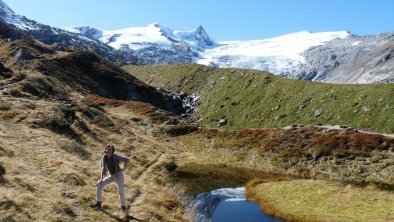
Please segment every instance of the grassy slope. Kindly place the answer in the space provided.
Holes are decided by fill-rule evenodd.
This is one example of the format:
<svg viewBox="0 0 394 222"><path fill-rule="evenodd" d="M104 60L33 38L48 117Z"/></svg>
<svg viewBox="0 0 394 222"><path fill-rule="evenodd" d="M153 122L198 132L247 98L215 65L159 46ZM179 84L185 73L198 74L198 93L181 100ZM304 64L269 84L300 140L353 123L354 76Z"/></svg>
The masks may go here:
<svg viewBox="0 0 394 222"><path fill-rule="evenodd" d="M289 129L269 129L234 131L221 131L213 129L202 129L191 134L168 139L162 142L170 141L167 146L173 146L179 149L184 156L180 161L180 165L207 164L218 165L224 167L240 168L252 170L259 170L274 173L286 174L308 178L331 179L353 183L365 184L370 183L393 189L394 185L394 139L377 135L362 133L357 133L346 130L330 130L314 127L302 127Z"/></svg>
<svg viewBox="0 0 394 222"><path fill-rule="evenodd" d="M216 127L220 119L224 118L229 121L225 128L232 129L239 129L269 127L280 127L290 125L295 123L313 125L323 124L336 125L340 124L358 128L382 132L394 132L393 118L394 114L394 84L350 85L327 84L281 78L268 73L252 70L228 69L217 69L195 64L179 64L175 65L147 66L127 66L123 68L128 72L146 82L158 87L163 87L178 91L183 91L189 94L197 93L201 96L195 118L204 126ZM315 117L316 109L322 109L322 113L319 117Z"/></svg>
<svg viewBox="0 0 394 222"><path fill-rule="evenodd" d="M131 221L134 217L142 221L190 221L190 215L185 211L182 187L173 184L169 179L166 166L174 163L173 151L157 142L150 132L153 127L160 126L167 120L177 124L182 121L164 111L143 102L127 102L114 99L126 99L132 92L133 96L142 95L144 100L158 105L163 104L164 96L153 88L130 76L125 72L91 53L55 52L50 47L29 38L7 25L0 23L0 56L5 67L12 70L12 74L1 75L0 82L0 221ZM103 146L108 143L113 143L118 153L131 158L125 176L126 205L129 207L126 214L120 214L118 197L115 184L104 189L103 200L104 211L93 211L88 204L95 202L95 185L100 177L100 159L103 155ZM171 129L171 124L164 124L157 133L166 133L166 129ZM113 99L97 97L103 94Z"/></svg>
<svg viewBox="0 0 394 222"><path fill-rule="evenodd" d="M5 174L0 177L0 221L128 221L134 217L144 221L189 221L188 216L183 207L184 202L179 199L183 189L173 184L168 180L168 172L164 166L174 161L170 151L150 136L149 130L152 126L161 124L154 117L162 114L164 120L166 114L143 103L127 103L126 107L121 100L118 104L105 104L106 99L95 98L66 104L62 102L8 97L0 97L0 164L5 170ZM103 146L107 143L113 143L119 154L132 158L125 174L126 203L129 208L127 215L120 214L116 186L112 185L105 189L103 196L104 211L91 210L88 205L95 201L95 183L99 180L100 169L99 160L103 154ZM102 108L97 106L100 100Z"/></svg>
<svg viewBox="0 0 394 222"><path fill-rule="evenodd" d="M24 48L27 59L38 59L32 62L21 60L15 62L9 54L16 48L6 41L1 41L0 54L11 59L3 63L14 71L15 76L0 82L0 90L8 96L0 96L0 164L5 170L5 175L1 178L0 189L0 220L12 220L16 221L37 220L63 221L76 220L89 221L106 220L128 221L133 216L139 219L154 221L188 221L187 215L182 205L185 201L178 199L183 191L168 181L168 173L165 169L166 165L174 161L174 155L182 158L181 163L219 164L222 168L227 165L249 168L264 168L268 170L295 173L309 173L309 155L314 149L303 152L297 152L296 158L291 158L292 150L287 153L284 146L274 152L265 152L264 147L275 139L282 139L282 133L276 138L252 138L248 135L224 131L211 134L210 130L185 136L168 138L168 135L176 136L181 133L193 131L195 127L146 104L137 102L128 102L96 97L86 97L86 92L101 95L93 90L77 90L85 86L77 81L67 84L61 82L68 74L79 73L84 69L63 69L59 66L41 73L39 67L48 68L59 63L44 63L57 57L57 61L67 61L67 52L61 52L54 56L50 50L44 55L39 48L32 50L30 46ZM115 186L108 188L104 195L106 212L92 211L88 206L94 199L94 185L98 178L98 161L102 153L102 146L109 142L114 143L119 153L128 156L134 156L127 172L126 185L127 203L130 207L128 218L116 213L118 205ZM177 65L175 69L168 65L168 75L173 76L174 89L183 89L189 93L196 91L212 99L216 99L216 95L210 97L212 92L222 93L221 87L240 88L239 78L261 78L267 76L276 81L276 77L266 74L259 76L240 76L237 70L218 70L196 65ZM371 161L369 168L378 173L373 179L382 179L385 184L393 169L392 152L387 154L387 147L391 144L385 142L383 146L385 153L374 152L365 159L338 160L338 165L330 170L334 173L349 169L364 172L363 163ZM317 163L317 172L321 172L334 161L329 155ZM53 94L68 94L69 101L59 101ZM178 74L189 72L194 75L185 74L183 80L172 74L176 69ZM247 127L246 122L237 126L230 122L230 127L236 128ZM361 180L372 174L367 170L365 175L361 175ZM159 140L151 135L163 136L164 140ZM51 78L52 74L59 74L58 78ZM290 158L287 163L279 158ZM234 77L234 83L225 84ZM222 80L222 71L226 77L226 81ZM206 122L215 125L216 120ZM234 106L245 106L246 102ZM287 138L288 142L292 144L292 138ZM210 83L215 86L211 88L206 83ZM381 141L378 137L372 142ZM156 67L150 67L154 73ZM100 83L93 81L93 86ZM301 132L296 135L305 136Z"/></svg>
<svg viewBox="0 0 394 222"><path fill-rule="evenodd" d="M394 221L394 193L391 191L384 191L371 187L363 188L346 185L337 182L306 180L295 180L289 181L262 183L256 185L248 188L248 198L256 201L260 203L267 214L274 216L280 217L288 221L383 221Z"/></svg>

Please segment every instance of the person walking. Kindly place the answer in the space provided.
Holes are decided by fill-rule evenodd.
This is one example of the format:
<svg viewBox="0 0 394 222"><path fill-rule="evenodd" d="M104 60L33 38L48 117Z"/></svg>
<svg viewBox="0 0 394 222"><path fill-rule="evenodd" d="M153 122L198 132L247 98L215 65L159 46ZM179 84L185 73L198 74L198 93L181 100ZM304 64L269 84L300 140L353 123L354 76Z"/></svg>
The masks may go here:
<svg viewBox="0 0 394 222"><path fill-rule="evenodd" d="M122 212L126 212L125 202L124 183L124 176L123 172L129 160L128 158L115 154L115 147L108 143L105 147L105 154L101 161L101 180L97 182L96 187L96 203L89 205L95 209L101 209L102 201L101 194L104 187L113 182L116 182L118 190L120 200L121 210ZM124 162L123 168L120 167L120 162ZM109 171L109 175L107 177L107 171Z"/></svg>

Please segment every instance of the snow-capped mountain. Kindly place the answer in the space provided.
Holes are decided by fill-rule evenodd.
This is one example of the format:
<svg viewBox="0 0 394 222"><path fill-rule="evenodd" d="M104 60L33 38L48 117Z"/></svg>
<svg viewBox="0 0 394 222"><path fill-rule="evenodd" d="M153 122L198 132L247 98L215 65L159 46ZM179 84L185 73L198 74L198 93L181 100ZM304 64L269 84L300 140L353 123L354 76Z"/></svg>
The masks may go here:
<svg viewBox="0 0 394 222"><path fill-rule="evenodd" d="M335 39L317 47L312 47L302 53L305 58L305 62L290 77L315 81L319 81L335 83L371 83L394 82L394 52L393 48L394 44L394 32L389 32L376 35L360 36L352 35L345 39Z"/></svg>
<svg viewBox="0 0 394 222"><path fill-rule="evenodd" d="M337 32L331 32L313 33L305 31L290 34L268 39L247 41L235 41L219 42L221 46L205 50L202 56L204 58L196 60L199 63L209 65L215 65L220 67L246 68L251 69L264 70L278 75L289 76L296 71L300 65L305 63L305 57L300 53L302 53L311 47L321 45L336 38L345 39L350 35L347 31Z"/></svg>
<svg viewBox="0 0 394 222"><path fill-rule="evenodd" d="M144 63L150 64L165 63L173 63L194 62L196 57L206 49L215 45L215 41L214 43L207 34L202 26L200 26L191 31L177 31L163 27L156 23L143 27L132 27L124 29L110 31L102 30L89 26L66 27L65 30L98 40L116 49L124 51L132 51L137 55L144 59Z"/></svg>
<svg viewBox="0 0 394 222"><path fill-rule="evenodd" d="M62 29L53 27L39 23L17 14L11 9L1 0L0 1L0 20L15 27L19 30L30 35L31 36L36 39L50 45L54 45L59 50L65 50L65 47L77 50L85 51L86 50L93 51L105 58L113 62L122 63L127 60L130 63L138 63L137 59L130 50L126 52L124 51L116 50L110 46L95 39L69 32Z"/></svg>
<svg viewBox="0 0 394 222"><path fill-rule="evenodd" d="M307 80L329 82L350 83L391 82L394 77L393 68L390 62L379 63L379 68L371 64L368 69L359 68L366 62L361 58L370 59L371 55L380 57L375 52L368 56L370 50L374 50L394 40L393 33L385 33L380 35L362 36L353 35L347 31L313 33L306 31L299 32L268 39L247 41L232 41L214 42L201 26L191 31L177 31L155 24L144 27L135 27L111 31L106 31L87 26L64 28L67 30L87 37L96 39L117 49L127 51L131 50L147 64L195 62L201 64L223 68L241 68L263 70L282 76ZM357 67L358 72L354 71Z"/></svg>
<svg viewBox="0 0 394 222"><path fill-rule="evenodd" d="M116 49L119 49L123 47L127 47L131 49L136 50L149 47L153 45L157 45L162 48L170 48L174 44L187 43L187 46L195 50L200 51L214 44L214 43L206 33L202 26L200 26L194 30L190 31L175 31L171 29L163 27L156 23L143 27L132 27L124 29L112 31L105 31L89 26L66 27L65 30L99 40L102 42L107 44Z"/></svg>
<svg viewBox="0 0 394 222"><path fill-rule="evenodd" d="M80 50L91 50L113 62L120 64L152 64L185 63L198 63L221 68L241 68L262 70L286 77L315 81L345 83L393 82L394 76L392 44L394 44L394 33L384 33L379 35L357 36L346 31L313 33L304 31L267 39L246 41L230 41L216 42L211 39L202 26L190 31L178 31L155 24L144 27L134 27L109 31L87 26L68 27L61 29L41 24L14 13L4 2L0 0L0 19L15 26L22 31L47 44L54 44L60 49L65 47Z"/></svg>

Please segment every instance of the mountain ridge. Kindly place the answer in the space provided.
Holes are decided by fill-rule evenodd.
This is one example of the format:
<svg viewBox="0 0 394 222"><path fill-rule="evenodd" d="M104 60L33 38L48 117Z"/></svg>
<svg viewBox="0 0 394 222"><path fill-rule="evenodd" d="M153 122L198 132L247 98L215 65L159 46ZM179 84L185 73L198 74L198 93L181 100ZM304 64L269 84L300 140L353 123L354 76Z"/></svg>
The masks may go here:
<svg viewBox="0 0 394 222"><path fill-rule="evenodd" d="M393 82L394 70L392 56L388 56L387 52L376 50L382 45L394 43L394 32L383 33L379 35L356 36L348 31L312 33L307 31L298 32L267 39L246 41L226 41L216 42L212 40L202 26L190 31L177 31L162 26L156 23L143 27L131 27L118 30L106 31L90 26L69 27L65 30L44 25L16 14L1 0L0 19L15 26L20 30L47 44L54 45L57 49L68 48L82 51L86 50L93 51L105 58L119 65L132 64L143 64L147 65L158 64L197 63L214 67L254 69L267 71L284 77L323 82L348 83L372 83ZM388 58L379 62L369 63L375 58ZM372 54L368 52L375 50Z"/></svg>

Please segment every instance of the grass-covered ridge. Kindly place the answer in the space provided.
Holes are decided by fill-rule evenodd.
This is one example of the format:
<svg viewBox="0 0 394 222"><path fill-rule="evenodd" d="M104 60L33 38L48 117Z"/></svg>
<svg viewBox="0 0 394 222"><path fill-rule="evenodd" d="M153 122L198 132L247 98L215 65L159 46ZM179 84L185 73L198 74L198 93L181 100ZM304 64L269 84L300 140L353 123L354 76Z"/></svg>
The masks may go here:
<svg viewBox="0 0 394 222"><path fill-rule="evenodd" d="M203 126L217 126L220 119L226 119L228 124L223 127L230 129L239 129L269 127L280 127L290 125L295 123L309 125L347 125L357 128L382 132L394 132L393 118L394 114L394 84L365 84L361 85L335 84L328 84L282 78L262 71L235 69L218 69L195 64L179 64L175 65L145 66L127 66L123 68L128 72L149 84L159 87L164 87L176 91L183 91L189 94L196 93L200 96L199 103L195 117Z"/></svg>

